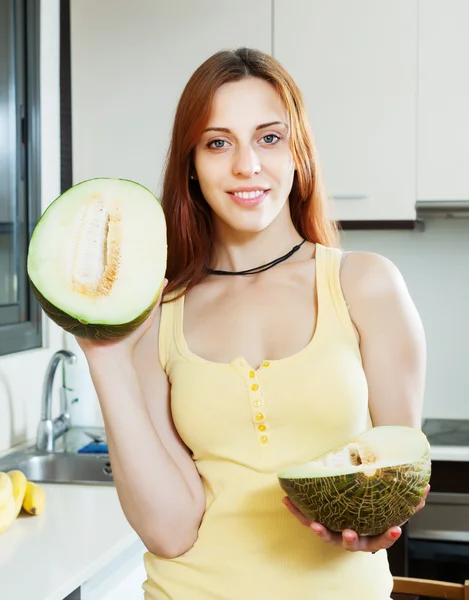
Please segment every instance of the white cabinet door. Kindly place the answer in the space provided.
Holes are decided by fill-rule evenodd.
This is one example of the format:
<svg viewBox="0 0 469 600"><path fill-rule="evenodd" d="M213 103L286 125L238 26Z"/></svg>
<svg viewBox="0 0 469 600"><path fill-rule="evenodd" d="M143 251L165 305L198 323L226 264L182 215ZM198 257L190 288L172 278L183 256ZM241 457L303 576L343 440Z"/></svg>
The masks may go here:
<svg viewBox="0 0 469 600"><path fill-rule="evenodd" d="M418 75L419 91L418 114L418 199L427 201L450 200L469 200L469 0L425 0L420 3L419 14L419 68Z"/></svg>
<svg viewBox="0 0 469 600"><path fill-rule="evenodd" d="M132 178L155 191L160 189L162 171L167 150L176 106L184 86L192 73L204 60L217 51L242 46L254 47L271 54L271 0L237 0L233 2L214 0L98 0L81 0L71 3L71 45L73 152L74 182L97 176Z"/></svg>
<svg viewBox="0 0 469 600"><path fill-rule="evenodd" d="M274 54L293 76L304 95L318 150L328 195L333 196L334 217L342 220L411 220L415 218L416 164L417 0L274 0Z"/></svg>
<svg viewBox="0 0 469 600"><path fill-rule="evenodd" d="M102 568L89 580L84 583L81 587L81 600L143 600L143 595L142 585L146 578L146 574L143 557L145 549L141 542L137 541L135 544Z"/></svg>
<svg viewBox="0 0 469 600"><path fill-rule="evenodd" d="M101 587L99 595L96 595L96 600L143 600L144 596L142 585L146 578L146 572L142 560L140 565L134 565L132 569L127 569L119 581L108 581L106 585Z"/></svg>

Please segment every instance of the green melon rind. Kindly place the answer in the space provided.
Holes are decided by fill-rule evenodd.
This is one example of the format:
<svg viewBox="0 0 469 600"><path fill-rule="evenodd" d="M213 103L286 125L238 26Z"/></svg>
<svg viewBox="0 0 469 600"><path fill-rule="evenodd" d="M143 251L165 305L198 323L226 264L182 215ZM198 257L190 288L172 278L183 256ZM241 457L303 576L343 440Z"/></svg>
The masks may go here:
<svg viewBox="0 0 469 600"><path fill-rule="evenodd" d="M106 324L102 324L84 323L77 319L63 312L48 301L37 289L31 281L31 289L45 314L56 324L67 332L75 336L95 341L108 341L117 340L127 336L140 326L147 319L158 300L162 289L162 283L152 303L143 313L133 320L126 323L110 325Z"/></svg>
<svg viewBox="0 0 469 600"><path fill-rule="evenodd" d="M138 182L123 178L104 178L100 177L82 181L55 198L44 211L34 228L30 239L27 264L27 272L32 292L44 312L53 322L66 331L76 336L96 341L109 341L123 338L139 327L149 316L159 298L162 289L163 281L159 282L159 286L151 303L142 313L132 320L125 323L116 324L98 323L88 323L83 321L81 315L75 314L68 314L58 308L38 290L34 283L34 279L30 270L30 264L31 248L34 248L35 237L46 222L46 215L56 202L61 201L68 192L95 181L109 180L128 183L141 188L153 196L163 212L161 205L153 192Z"/></svg>
<svg viewBox="0 0 469 600"><path fill-rule="evenodd" d="M290 479L279 476L280 485L295 506L309 519L320 523L332 531L339 532L349 528L362 536L372 536L381 534L391 527L401 525L413 515L424 496L431 476L431 462L428 450L421 458L412 463L380 468L372 476L366 476L363 472L353 473L338 476Z"/></svg>

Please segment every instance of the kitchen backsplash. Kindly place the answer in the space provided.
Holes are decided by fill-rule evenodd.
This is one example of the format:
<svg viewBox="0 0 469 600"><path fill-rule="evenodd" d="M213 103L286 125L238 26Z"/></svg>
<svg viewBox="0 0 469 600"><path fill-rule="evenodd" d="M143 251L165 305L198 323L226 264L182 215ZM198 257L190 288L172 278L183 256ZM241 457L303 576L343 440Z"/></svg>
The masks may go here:
<svg viewBox="0 0 469 600"><path fill-rule="evenodd" d="M396 264L402 273L424 324L427 339L428 359L424 416L431 418L460 418L469 419L469 219L436 219L425 221L424 231L343 231L342 236L343 249L372 251L386 256Z"/></svg>

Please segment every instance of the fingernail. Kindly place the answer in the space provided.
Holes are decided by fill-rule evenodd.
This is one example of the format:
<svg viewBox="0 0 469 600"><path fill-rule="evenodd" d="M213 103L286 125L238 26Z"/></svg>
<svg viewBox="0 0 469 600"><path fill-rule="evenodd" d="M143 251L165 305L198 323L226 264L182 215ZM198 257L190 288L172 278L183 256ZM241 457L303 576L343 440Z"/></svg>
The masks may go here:
<svg viewBox="0 0 469 600"><path fill-rule="evenodd" d="M353 537L355 536L349 535L344 535L345 539L349 542L353 542L355 538Z"/></svg>
<svg viewBox="0 0 469 600"><path fill-rule="evenodd" d="M312 531L319 535L322 535L322 529L316 525L312 524L311 527Z"/></svg>
<svg viewBox="0 0 469 600"><path fill-rule="evenodd" d="M391 537L394 537L392 538L397 539L400 535L401 533L398 531L391 531Z"/></svg>

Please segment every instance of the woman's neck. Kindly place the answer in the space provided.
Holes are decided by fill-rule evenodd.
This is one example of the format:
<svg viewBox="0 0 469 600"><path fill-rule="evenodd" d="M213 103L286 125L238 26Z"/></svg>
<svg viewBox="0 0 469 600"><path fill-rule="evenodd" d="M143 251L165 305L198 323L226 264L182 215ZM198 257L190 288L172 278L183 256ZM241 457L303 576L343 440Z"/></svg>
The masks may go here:
<svg viewBox="0 0 469 600"><path fill-rule="evenodd" d="M296 230L290 218L287 220L278 218L268 227L260 232L250 233L229 230L217 231L215 239L215 248L211 269L236 272L254 268L272 261L286 254L303 240Z"/></svg>

